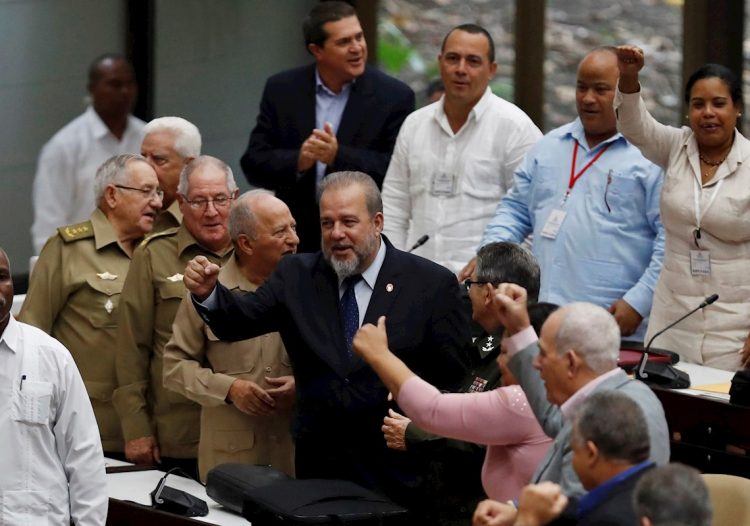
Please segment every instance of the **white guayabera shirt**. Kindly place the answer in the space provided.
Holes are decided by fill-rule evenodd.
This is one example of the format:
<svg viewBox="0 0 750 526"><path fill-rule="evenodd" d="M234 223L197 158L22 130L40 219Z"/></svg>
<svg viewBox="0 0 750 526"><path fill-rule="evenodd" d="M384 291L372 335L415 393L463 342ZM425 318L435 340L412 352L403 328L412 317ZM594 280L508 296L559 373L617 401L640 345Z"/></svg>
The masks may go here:
<svg viewBox="0 0 750 526"><path fill-rule="evenodd" d="M108 499L103 455L97 426L84 384L69 352L56 340L34 327L18 322L11 315L8 326L0 337L0 467L0 524L65 525L72 521L78 526L105 525Z"/></svg>

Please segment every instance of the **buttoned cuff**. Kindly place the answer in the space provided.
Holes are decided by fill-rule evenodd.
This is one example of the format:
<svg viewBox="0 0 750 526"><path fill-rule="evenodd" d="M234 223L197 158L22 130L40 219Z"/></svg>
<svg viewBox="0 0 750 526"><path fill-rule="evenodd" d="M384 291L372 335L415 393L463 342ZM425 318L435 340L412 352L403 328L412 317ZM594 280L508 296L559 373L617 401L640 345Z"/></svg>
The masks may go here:
<svg viewBox="0 0 750 526"><path fill-rule="evenodd" d="M527 347L537 342L538 338L533 326L528 326L528 327L509 337L503 338L501 345L506 352L511 357Z"/></svg>

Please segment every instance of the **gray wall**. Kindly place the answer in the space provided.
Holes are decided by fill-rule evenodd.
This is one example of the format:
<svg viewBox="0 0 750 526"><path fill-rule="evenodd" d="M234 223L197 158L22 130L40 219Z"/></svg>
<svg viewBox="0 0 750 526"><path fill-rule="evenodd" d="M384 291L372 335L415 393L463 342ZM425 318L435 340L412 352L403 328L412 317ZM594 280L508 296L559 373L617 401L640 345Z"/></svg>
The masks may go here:
<svg viewBox="0 0 750 526"><path fill-rule="evenodd" d="M221 158L231 165L241 186L248 188L238 164L256 116L264 81L271 73L309 61L301 38L300 22L315 0L156 0L154 116L178 115L194 122L203 134L204 152ZM61 127L85 109L86 71L89 63L96 55L108 51L125 52L125 0L2 0L0 4L0 113L3 119L0 135L0 244L6 249L16 272L24 272L32 252L29 230L32 222L31 189L38 152L43 144Z"/></svg>
<svg viewBox="0 0 750 526"><path fill-rule="evenodd" d="M161 0L157 2L155 95L154 104L156 116L174 115L183 116L198 126L203 136L203 152L220 158L233 168L237 182L248 188L238 163L257 115L259 101L266 78L276 72L309 61L301 33L301 21L316 0L286 0L280 1L252 0Z"/></svg>
<svg viewBox="0 0 750 526"><path fill-rule="evenodd" d="M122 0L20 0L0 2L0 115L2 119L0 132L0 243L7 251L15 272L26 272L32 250L29 230L32 222L31 189L38 152L43 144L58 129L85 109L86 75L89 62L97 55L107 51L124 51L124 4Z"/></svg>

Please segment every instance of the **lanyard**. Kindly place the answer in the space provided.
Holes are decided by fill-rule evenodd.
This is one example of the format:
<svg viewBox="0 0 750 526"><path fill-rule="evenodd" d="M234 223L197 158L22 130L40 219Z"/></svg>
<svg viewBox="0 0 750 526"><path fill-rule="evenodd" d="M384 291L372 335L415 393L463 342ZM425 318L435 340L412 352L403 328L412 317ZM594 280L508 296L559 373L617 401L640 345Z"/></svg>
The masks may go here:
<svg viewBox="0 0 750 526"><path fill-rule="evenodd" d="M698 240L701 236L701 221L703 216L713 203L724 180L722 179L718 181L705 208L701 214L700 201L700 196L702 188L695 177L693 178L694 184L693 188L695 219L696 217L696 229L694 233L695 242L698 247Z"/></svg>
<svg viewBox="0 0 750 526"><path fill-rule="evenodd" d="M567 190L563 202L566 201L576 183L581 176L600 158L610 145L611 143L604 146L590 162L588 163L576 174L575 170L576 168L577 155L579 147L578 141L575 141L572 163L571 168L571 172L568 189Z"/></svg>

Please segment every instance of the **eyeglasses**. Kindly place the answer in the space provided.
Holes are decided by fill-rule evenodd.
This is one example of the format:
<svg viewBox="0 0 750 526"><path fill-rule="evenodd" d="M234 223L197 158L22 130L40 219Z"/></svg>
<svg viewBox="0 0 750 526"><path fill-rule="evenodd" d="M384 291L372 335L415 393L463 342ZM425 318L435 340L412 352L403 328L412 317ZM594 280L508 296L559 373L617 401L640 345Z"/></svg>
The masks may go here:
<svg viewBox="0 0 750 526"><path fill-rule="evenodd" d="M126 190L136 191L141 193L150 199L157 196L160 200L163 199L164 193L161 189L157 188L139 188L122 185L116 184L114 186L119 189Z"/></svg>
<svg viewBox="0 0 750 526"><path fill-rule="evenodd" d="M200 198L192 200L183 195L183 199L193 210L206 210L210 202L217 209L223 209L229 207L234 198L232 197L220 195L212 199Z"/></svg>
<svg viewBox="0 0 750 526"><path fill-rule="evenodd" d="M463 284L467 292L469 292L472 285L476 285L492 283L489 281L480 280L478 281L474 281L470 279L463 280Z"/></svg>

